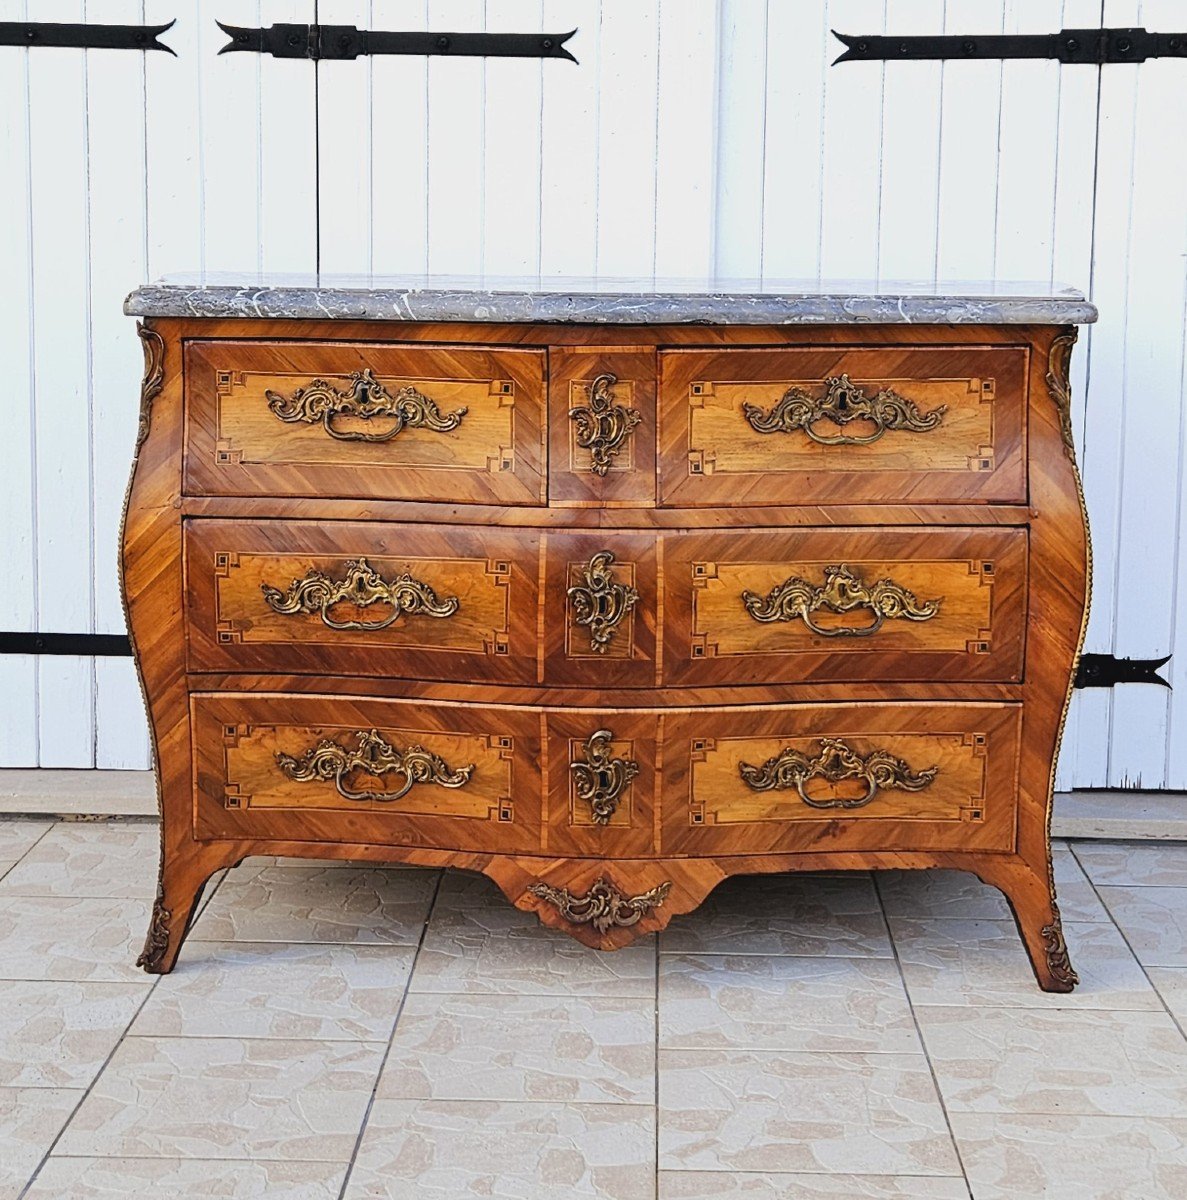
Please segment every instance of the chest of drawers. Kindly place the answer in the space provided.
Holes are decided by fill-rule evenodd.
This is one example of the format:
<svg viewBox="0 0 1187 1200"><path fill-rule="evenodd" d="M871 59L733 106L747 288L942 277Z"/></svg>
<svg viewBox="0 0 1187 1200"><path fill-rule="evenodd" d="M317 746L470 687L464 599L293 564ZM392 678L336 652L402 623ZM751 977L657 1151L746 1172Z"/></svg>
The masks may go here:
<svg viewBox="0 0 1187 1200"><path fill-rule="evenodd" d="M1096 315L1078 294L884 297L711 289L670 292L429 288L196 288L180 283L148 286L129 298L147 355L137 453L123 527L122 570L129 624L151 720L163 818L163 872L142 962L153 973L172 969L205 880L251 853L416 863L486 872L513 903L588 945L611 951L693 909L730 874L807 870L950 867L970 871L1006 893L1042 988L1074 987L1052 883L1049 830L1053 770L1086 615L1089 543L1072 443L1068 366L1077 324Z"/></svg>

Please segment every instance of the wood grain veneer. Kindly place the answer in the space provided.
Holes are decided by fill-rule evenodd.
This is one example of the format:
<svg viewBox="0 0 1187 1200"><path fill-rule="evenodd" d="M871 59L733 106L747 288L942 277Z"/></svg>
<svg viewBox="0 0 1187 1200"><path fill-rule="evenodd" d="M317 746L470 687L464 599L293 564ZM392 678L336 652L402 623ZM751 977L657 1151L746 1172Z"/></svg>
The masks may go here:
<svg viewBox="0 0 1187 1200"><path fill-rule="evenodd" d="M587 944L608 950L667 925L731 874L793 870L949 867L972 871L1007 894L1041 988L1061 992L1075 986L1055 899L1048 837L1054 765L1085 619L1089 570L1086 522L1071 443L1067 367L1074 330L1049 326L631 327L159 319L146 324L141 428L124 521L122 578L135 654L149 708L163 817L161 887L141 962L152 972L171 971L205 880L251 853L402 862L485 871L514 903ZM937 417L926 431L816 418L823 439L855 434L864 444L822 444L800 426L760 433L743 406L770 415L794 388L818 402L842 375L865 397L891 391ZM326 420L280 419L315 384L357 399L431 395L440 413L468 411L452 429L393 428L392 415L343 409ZM613 450L581 445L581 408ZM784 616L759 621L749 609L779 604ZM593 623L574 592L595 592Z"/></svg>

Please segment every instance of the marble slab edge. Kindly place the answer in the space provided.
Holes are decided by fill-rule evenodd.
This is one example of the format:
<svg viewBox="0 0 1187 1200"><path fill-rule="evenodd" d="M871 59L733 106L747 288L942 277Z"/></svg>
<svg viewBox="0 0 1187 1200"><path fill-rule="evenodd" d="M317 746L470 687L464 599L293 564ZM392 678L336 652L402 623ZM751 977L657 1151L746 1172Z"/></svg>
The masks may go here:
<svg viewBox="0 0 1187 1200"><path fill-rule="evenodd" d="M362 320L415 322L485 322L648 325L667 324L799 325L876 324L1090 324L1097 320L1097 309L1088 301L1075 297L874 295L835 295L627 293L588 294L385 289L188 287L149 284L130 294L123 309L128 316L171 318L301 320Z"/></svg>

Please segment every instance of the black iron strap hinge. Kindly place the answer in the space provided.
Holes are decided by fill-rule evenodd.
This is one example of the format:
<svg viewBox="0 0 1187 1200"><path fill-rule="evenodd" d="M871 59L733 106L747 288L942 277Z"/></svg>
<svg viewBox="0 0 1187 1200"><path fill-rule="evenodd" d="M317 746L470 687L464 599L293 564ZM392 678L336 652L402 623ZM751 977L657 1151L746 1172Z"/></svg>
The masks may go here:
<svg viewBox="0 0 1187 1200"><path fill-rule="evenodd" d="M1138 63L1154 57L1187 57L1187 33L1152 33L1143 28L1090 28L1086 29L1066 29L1058 33L1026 35L851 36L833 32L847 48L834 62L859 61L970 59L1054 59L1064 64L1090 64Z"/></svg>
<svg viewBox="0 0 1187 1200"><path fill-rule="evenodd" d="M1109 687L1127 683L1148 683L1170 688L1171 684L1157 672L1170 661L1170 655L1157 659L1132 659L1118 658L1109 654L1082 654L1074 684L1076 689Z"/></svg>
<svg viewBox="0 0 1187 1200"><path fill-rule="evenodd" d="M219 53L242 52L266 53L279 58L304 58L314 60L352 60L365 55L555 58L578 62L564 45L577 31L560 34L393 32L359 30L355 26L275 24L267 28L236 27L218 22L219 26L232 39Z"/></svg>
<svg viewBox="0 0 1187 1200"><path fill-rule="evenodd" d="M0 22L0 45L11 46L99 49L157 50L175 54L171 48L156 39L176 23L172 21L160 26L11 22Z"/></svg>
<svg viewBox="0 0 1187 1200"><path fill-rule="evenodd" d="M129 639L126 635L95 634L62 634L27 632L0 632L0 655L62 655L86 657L129 657L132 652Z"/></svg>

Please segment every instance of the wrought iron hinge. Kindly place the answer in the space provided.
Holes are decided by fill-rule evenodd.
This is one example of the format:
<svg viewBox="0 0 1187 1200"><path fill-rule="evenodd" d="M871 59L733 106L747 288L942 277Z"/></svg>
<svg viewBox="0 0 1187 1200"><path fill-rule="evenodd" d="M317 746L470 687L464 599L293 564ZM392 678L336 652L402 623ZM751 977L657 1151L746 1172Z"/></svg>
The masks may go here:
<svg viewBox="0 0 1187 1200"><path fill-rule="evenodd" d="M27 632L0 632L0 655L62 655L86 657L129 657L132 653L129 637L123 635L87 634L58 634Z"/></svg>
<svg viewBox="0 0 1187 1200"><path fill-rule="evenodd" d="M175 21L167 24L156 26L54 23L38 22L0 22L0 45L11 46L104 49L157 50L176 55L171 48L156 39L171 28Z"/></svg>
<svg viewBox="0 0 1187 1200"><path fill-rule="evenodd" d="M968 35L854 36L833 33L847 48L834 62L859 61L970 59L1054 59L1064 64L1089 64L1138 63L1154 57L1187 57L1187 33L1155 33L1142 28L1065 29L1051 34Z"/></svg>
<svg viewBox="0 0 1187 1200"><path fill-rule="evenodd" d="M1157 659L1121 659L1109 654L1082 654L1074 685L1078 689L1104 687L1112 687L1117 684L1132 683L1148 683L1170 688L1171 684L1157 673L1170 659L1170 655Z"/></svg>
<svg viewBox="0 0 1187 1200"><path fill-rule="evenodd" d="M304 58L312 60L352 60L365 55L555 58L578 62L564 45L577 31L562 34L468 33L441 33L418 31L368 31L345 25L275 24L267 28L237 27L218 22L219 27L232 39L219 53L250 52L269 54L279 58Z"/></svg>

